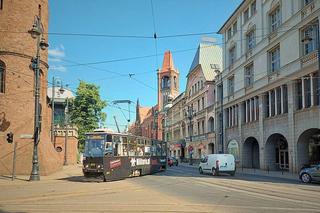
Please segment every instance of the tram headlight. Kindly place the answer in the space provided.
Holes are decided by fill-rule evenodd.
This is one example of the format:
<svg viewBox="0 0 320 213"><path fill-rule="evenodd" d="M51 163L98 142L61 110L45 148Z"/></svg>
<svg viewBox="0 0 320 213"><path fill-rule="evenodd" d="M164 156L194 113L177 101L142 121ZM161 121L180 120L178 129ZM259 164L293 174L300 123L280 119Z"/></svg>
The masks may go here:
<svg viewBox="0 0 320 213"><path fill-rule="evenodd" d="M86 163L85 168L88 168L90 166L87 164Z"/></svg>
<svg viewBox="0 0 320 213"><path fill-rule="evenodd" d="M103 169L103 166L101 165L97 165L98 170L99 169Z"/></svg>

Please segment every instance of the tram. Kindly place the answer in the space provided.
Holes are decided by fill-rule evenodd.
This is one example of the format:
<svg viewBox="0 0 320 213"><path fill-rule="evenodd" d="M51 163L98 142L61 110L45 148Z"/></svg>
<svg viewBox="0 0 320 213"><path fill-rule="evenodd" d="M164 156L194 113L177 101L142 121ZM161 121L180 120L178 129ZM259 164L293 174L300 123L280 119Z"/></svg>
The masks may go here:
<svg viewBox="0 0 320 213"><path fill-rule="evenodd" d="M93 132L86 134L85 149L83 156L83 173L85 177L97 177L102 179L105 181L119 180L124 178L152 174L166 169L167 147L167 143L165 142L148 138L125 133L115 133L103 130L96 130Z"/></svg>

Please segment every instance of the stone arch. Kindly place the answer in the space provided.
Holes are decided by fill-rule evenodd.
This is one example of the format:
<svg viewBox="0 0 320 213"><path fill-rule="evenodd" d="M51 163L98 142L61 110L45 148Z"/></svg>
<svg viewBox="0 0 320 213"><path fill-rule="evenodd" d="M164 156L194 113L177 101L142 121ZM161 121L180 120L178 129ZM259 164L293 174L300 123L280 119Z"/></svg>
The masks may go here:
<svg viewBox="0 0 320 213"><path fill-rule="evenodd" d="M320 161L320 129L318 128L312 128L303 132L299 137L297 143L297 157L298 169L300 169L302 165L307 163Z"/></svg>
<svg viewBox="0 0 320 213"><path fill-rule="evenodd" d="M289 168L289 159L288 144L287 140L282 134L278 133L273 133L275 134L270 135L267 140L265 146L265 160L267 169L274 170L284 169L288 170Z"/></svg>
<svg viewBox="0 0 320 213"><path fill-rule="evenodd" d="M208 132L214 132L214 118L211 116L208 121Z"/></svg>
<svg viewBox="0 0 320 213"><path fill-rule="evenodd" d="M252 137L248 137L244 142L243 144L242 153L242 163L243 167L250 168L260 168L260 157L259 148L259 144L256 138Z"/></svg>
<svg viewBox="0 0 320 213"><path fill-rule="evenodd" d="M6 80L5 82L6 74L6 66L4 62L0 60L0 93L4 93L5 91L5 84Z"/></svg>

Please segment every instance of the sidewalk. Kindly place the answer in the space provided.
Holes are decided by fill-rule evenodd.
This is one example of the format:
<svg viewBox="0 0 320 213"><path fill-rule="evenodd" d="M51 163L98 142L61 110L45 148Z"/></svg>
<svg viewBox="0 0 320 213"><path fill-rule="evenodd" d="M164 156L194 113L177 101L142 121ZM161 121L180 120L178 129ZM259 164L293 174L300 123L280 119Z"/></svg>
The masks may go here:
<svg viewBox="0 0 320 213"><path fill-rule="evenodd" d="M293 180L299 180L298 174L296 173L291 173L287 171L269 171L259 169L243 168L237 168L236 173L240 174L244 174L251 175L268 177L281 178ZM189 163L180 163L181 166L193 168L198 169L198 164L189 165Z"/></svg>

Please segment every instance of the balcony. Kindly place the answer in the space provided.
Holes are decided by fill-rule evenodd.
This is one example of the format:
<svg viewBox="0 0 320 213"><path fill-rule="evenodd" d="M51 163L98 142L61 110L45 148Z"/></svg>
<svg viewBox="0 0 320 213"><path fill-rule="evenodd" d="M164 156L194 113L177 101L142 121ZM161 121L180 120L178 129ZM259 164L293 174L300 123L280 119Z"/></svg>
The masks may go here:
<svg viewBox="0 0 320 213"><path fill-rule="evenodd" d="M303 7L301 11L301 18L302 20L307 17L314 12L315 8L315 2L313 1Z"/></svg>
<svg viewBox="0 0 320 213"><path fill-rule="evenodd" d="M303 56L300 58L301 66L302 68L307 66L309 65L317 62L318 55L318 51L316 50L308 54Z"/></svg>

